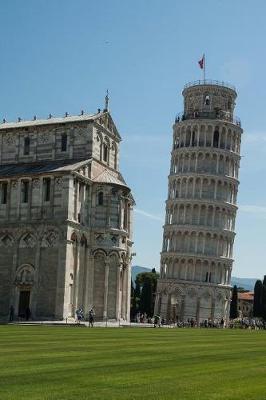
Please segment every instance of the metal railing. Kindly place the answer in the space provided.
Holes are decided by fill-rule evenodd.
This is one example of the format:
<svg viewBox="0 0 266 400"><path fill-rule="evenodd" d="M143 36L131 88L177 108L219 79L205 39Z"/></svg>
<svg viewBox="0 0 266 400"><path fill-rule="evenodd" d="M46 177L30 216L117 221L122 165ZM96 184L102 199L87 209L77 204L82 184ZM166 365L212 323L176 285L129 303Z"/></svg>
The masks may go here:
<svg viewBox="0 0 266 400"><path fill-rule="evenodd" d="M199 111L184 113L180 113L176 115L175 122L177 123L185 120L198 119L216 119L231 123L241 127L241 120L237 116L233 116L230 112L220 110L218 111Z"/></svg>
<svg viewBox="0 0 266 400"><path fill-rule="evenodd" d="M186 89L190 87L201 85L213 85L225 87L230 89L236 91L236 89L234 86L227 82L214 80L207 79L205 80L199 80L187 83L184 87L184 89Z"/></svg>

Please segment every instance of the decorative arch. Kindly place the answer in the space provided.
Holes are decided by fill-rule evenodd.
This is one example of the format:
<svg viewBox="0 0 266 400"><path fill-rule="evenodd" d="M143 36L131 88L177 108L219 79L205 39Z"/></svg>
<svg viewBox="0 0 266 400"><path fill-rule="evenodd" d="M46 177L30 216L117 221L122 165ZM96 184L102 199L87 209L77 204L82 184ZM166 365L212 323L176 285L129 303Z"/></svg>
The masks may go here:
<svg viewBox="0 0 266 400"><path fill-rule="evenodd" d="M24 264L19 267L18 268L16 272L15 283L18 286L32 286L34 283L34 278L35 268L30 264Z"/></svg>
<svg viewBox="0 0 266 400"><path fill-rule="evenodd" d="M25 232L21 237L19 243L19 247L21 248L25 248L29 247L32 248L36 246L37 240L35 235L31 232Z"/></svg>
<svg viewBox="0 0 266 400"><path fill-rule="evenodd" d="M14 239L12 235L8 233L4 234L0 237L0 247L12 247L14 244Z"/></svg>
<svg viewBox="0 0 266 400"><path fill-rule="evenodd" d="M42 238L41 243L41 247L54 247L58 246L59 238L59 234L57 230L50 230L46 232L45 232Z"/></svg>
<svg viewBox="0 0 266 400"><path fill-rule="evenodd" d="M92 252L92 253L95 258L100 257L107 257L107 253L104 249L100 249L98 248L96 249Z"/></svg>
<svg viewBox="0 0 266 400"><path fill-rule="evenodd" d="M78 240L77 234L74 230L71 235L70 241L71 240L73 242L77 242Z"/></svg>

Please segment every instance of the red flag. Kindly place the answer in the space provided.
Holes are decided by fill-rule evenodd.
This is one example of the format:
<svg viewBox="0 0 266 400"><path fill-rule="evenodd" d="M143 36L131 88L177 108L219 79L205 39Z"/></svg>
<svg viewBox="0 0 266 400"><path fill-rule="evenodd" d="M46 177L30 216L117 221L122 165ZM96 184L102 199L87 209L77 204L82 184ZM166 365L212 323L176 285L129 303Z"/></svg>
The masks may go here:
<svg viewBox="0 0 266 400"><path fill-rule="evenodd" d="M201 60L198 61L198 63L201 69L205 68L204 67L205 61L205 56L203 55Z"/></svg>

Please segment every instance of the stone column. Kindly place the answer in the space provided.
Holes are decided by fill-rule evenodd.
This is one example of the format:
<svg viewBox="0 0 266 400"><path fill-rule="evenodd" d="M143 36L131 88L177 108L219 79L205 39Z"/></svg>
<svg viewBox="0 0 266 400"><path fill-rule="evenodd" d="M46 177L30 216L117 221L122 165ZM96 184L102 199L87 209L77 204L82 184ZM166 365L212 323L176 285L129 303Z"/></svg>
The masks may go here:
<svg viewBox="0 0 266 400"><path fill-rule="evenodd" d="M117 287L116 304L116 319L119 320L120 320L121 314L121 280L122 264L119 264L117 268Z"/></svg>
<svg viewBox="0 0 266 400"><path fill-rule="evenodd" d="M200 322L200 298L197 298L196 311L196 320L198 326Z"/></svg>
<svg viewBox="0 0 266 400"><path fill-rule="evenodd" d="M90 280L91 278L89 269L90 267L89 260L90 262L90 257L88 257L88 250L87 245L85 250L84 265L84 290L83 295L84 315L88 314L90 308L89 307L89 288Z"/></svg>
<svg viewBox="0 0 266 400"><path fill-rule="evenodd" d="M18 312L17 305L16 307L16 302L18 305L18 299L16 299L16 296L18 293L17 289L14 283L15 281L16 276L16 272L18 265L18 258L19 246L19 242L17 239L14 243L13 265L12 268L12 281L13 283L11 291L10 302L10 306L13 305L15 309L14 312L15 316L17 316Z"/></svg>
<svg viewBox="0 0 266 400"><path fill-rule="evenodd" d="M75 247L74 266L75 264L74 283L74 305L75 309L79 307L80 305L79 303L78 305L79 296L79 292L80 266L80 243L76 242Z"/></svg>
<svg viewBox="0 0 266 400"><path fill-rule="evenodd" d="M56 297L55 312L55 317L59 319L67 317L71 315L70 305L69 290L69 282L68 278L70 274L70 267L69 263L72 258L69 253L72 251L72 243L64 240L59 239L58 243L58 247L57 278Z"/></svg>
<svg viewBox="0 0 266 400"><path fill-rule="evenodd" d="M155 302L154 310L154 314L159 314L160 312L159 308L160 298L160 294L161 293L157 292Z"/></svg>
<svg viewBox="0 0 266 400"><path fill-rule="evenodd" d="M108 318L108 297L109 279L109 271L110 265L109 260L105 262L105 274L104 291L104 303L103 318L106 319Z"/></svg>
<svg viewBox="0 0 266 400"><path fill-rule="evenodd" d="M128 264L127 263L126 272L126 318L124 318L128 321L130 321L130 299L131 281L130 265Z"/></svg>
<svg viewBox="0 0 266 400"><path fill-rule="evenodd" d="M170 296L167 294L162 294L161 299L161 317L165 319L166 319L167 315L168 298Z"/></svg>
<svg viewBox="0 0 266 400"><path fill-rule="evenodd" d="M35 251L35 266L34 264L35 269L34 278L34 283L31 292L31 299L30 301L31 305L31 309L32 317L35 318L36 314L36 310L38 299L39 279L39 268L40 260L41 244L40 240L37 240Z"/></svg>
<svg viewBox="0 0 266 400"><path fill-rule="evenodd" d="M185 302L185 296L182 296L181 299L181 303L180 314L180 318L182 322L184 319Z"/></svg>
<svg viewBox="0 0 266 400"><path fill-rule="evenodd" d="M121 298L122 298L121 303L121 315L124 320L125 320L126 308L125 288L125 265L123 265L122 270L122 280L121 285L122 289Z"/></svg>
<svg viewBox="0 0 266 400"><path fill-rule="evenodd" d="M213 296L211 300L211 321L213 322L215 318L215 296Z"/></svg>
<svg viewBox="0 0 266 400"><path fill-rule="evenodd" d="M88 258L89 273L88 276L88 294L87 292L88 300L88 305L89 309L93 307L94 305L94 291L93 293L94 285L94 255L92 254L90 254Z"/></svg>

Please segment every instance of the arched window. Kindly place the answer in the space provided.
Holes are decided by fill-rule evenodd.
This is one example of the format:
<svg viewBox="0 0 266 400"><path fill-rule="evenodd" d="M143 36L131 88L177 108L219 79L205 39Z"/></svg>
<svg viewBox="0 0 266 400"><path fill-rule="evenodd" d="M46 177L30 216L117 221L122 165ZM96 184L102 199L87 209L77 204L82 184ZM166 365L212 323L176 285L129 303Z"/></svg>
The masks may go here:
<svg viewBox="0 0 266 400"><path fill-rule="evenodd" d="M213 142L213 147L214 147L218 148L219 142L219 131L217 130L214 131Z"/></svg>
<svg viewBox="0 0 266 400"><path fill-rule="evenodd" d="M67 133L66 135L65 133L61 135L61 150L62 152L66 152L67 150Z"/></svg>
<svg viewBox="0 0 266 400"><path fill-rule="evenodd" d="M51 178L44 178L43 181L43 191L44 201L50 201L51 187Z"/></svg>
<svg viewBox="0 0 266 400"><path fill-rule="evenodd" d="M22 203L28 203L29 197L29 181L21 181L21 199Z"/></svg>
<svg viewBox="0 0 266 400"><path fill-rule="evenodd" d="M192 133L192 137L191 144L192 146L196 146L196 133L194 130Z"/></svg>
<svg viewBox="0 0 266 400"><path fill-rule="evenodd" d="M29 155L30 151L30 139L29 137L25 137L24 140L24 155Z"/></svg>
<svg viewBox="0 0 266 400"><path fill-rule="evenodd" d="M103 161L107 162L108 160L108 148L107 144L104 143L103 146Z"/></svg>
<svg viewBox="0 0 266 400"><path fill-rule="evenodd" d="M75 232L73 232L71 236L71 241L76 242L77 242L77 236Z"/></svg>
<svg viewBox="0 0 266 400"><path fill-rule="evenodd" d="M205 100L204 104L207 106L211 105L210 104L210 99L209 95L207 95L205 96Z"/></svg>
<svg viewBox="0 0 266 400"><path fill-rule="evenodd" d="M103 205L103 192L99 192L98 195L98 205Z"/></svg>
<svg viewBox="0 0 266 400"><path fill-rule="evenodd" d="M0 185L1 200L1 204L6 204L7 202L7 195L8 183L6 182L2 182Z"/></svg>

